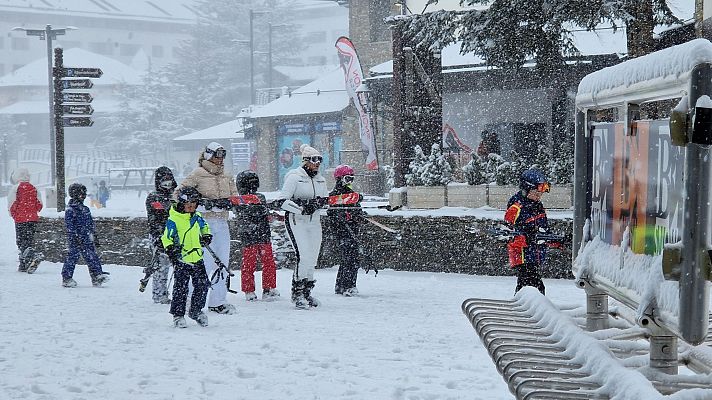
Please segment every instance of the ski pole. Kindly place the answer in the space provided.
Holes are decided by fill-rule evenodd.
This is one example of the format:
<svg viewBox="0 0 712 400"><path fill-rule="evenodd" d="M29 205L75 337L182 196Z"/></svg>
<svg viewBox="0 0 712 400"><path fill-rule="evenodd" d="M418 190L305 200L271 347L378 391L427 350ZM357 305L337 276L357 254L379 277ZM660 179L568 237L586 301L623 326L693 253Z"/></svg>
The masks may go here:
<svg viewBox="0 0 712 400"><path fill-rule="evenodd" d="M209 245L205 245L206 250L210 253L218 266L218 267L210 278L211 285L213 283L219 272L223 269L226 271L227 275L226 281L227 287L227 291L231 293L237 293L237 291L231 289L230 284L230 278L233 274L229 270L225 264L221 261L217 255Z"/></svg>

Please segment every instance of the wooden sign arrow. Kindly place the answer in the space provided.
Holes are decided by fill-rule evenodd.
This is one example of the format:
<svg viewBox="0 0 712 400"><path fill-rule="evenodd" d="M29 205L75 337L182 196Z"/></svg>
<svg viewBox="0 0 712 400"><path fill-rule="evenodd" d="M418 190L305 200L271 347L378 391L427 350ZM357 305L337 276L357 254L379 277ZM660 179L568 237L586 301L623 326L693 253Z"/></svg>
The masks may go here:
<svg viewBox="0 0 712 400"><path fill-rule="evenodd" d="M94 100L90 93L62 93L62 102L85 103L90 103Z"/></svg>
<svg viewBox="0 0 712 400"><path fill-rule="evenodd" d="M94 121L89 117L63 117L62 119L64 127L89 127L93 125Z"/></svg>
<svg viewBox="0 0 712 400"><path fill-rule="evenodd" d="M61 81L63 89L89 89L93 87L93 82L89 79L74 79L70 80L63 80Z"/></svg>
<svg viewBox="0 0 712 400"><path fill-rule="evenodd" d="M89 68L69 67L65 67L63 73L64 71L64 76L69 77L92 78L99 78L103 75L103 71L98 68Z"/></svg>
<svg viewBox="0 0 712 400"><path fill-rule="evenodd" d="M62 113L66 115L66 114L75 115L89 115L93 114L94 110L91 105L85 104L79 104L77 105L62 105Z"/></svg>

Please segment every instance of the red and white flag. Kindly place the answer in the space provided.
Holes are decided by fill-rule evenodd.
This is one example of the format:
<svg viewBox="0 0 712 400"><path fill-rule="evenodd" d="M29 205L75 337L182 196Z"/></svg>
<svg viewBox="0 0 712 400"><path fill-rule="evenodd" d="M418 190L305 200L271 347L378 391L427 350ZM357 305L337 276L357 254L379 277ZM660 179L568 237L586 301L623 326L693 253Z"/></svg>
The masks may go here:
<svg viewBox="0 0 712 400"><path fill-rule="evenodd" d="M335 44L339 58L340 64L345 76L345 87L358 112L359 120L360 137L363 149L366 154L365 165L368 170L377 170L378 168L375 145L375 138L369 116L360 103L356 94L356 90L363 81L363 72L353 43L346 37L340 37Z"/></svg>

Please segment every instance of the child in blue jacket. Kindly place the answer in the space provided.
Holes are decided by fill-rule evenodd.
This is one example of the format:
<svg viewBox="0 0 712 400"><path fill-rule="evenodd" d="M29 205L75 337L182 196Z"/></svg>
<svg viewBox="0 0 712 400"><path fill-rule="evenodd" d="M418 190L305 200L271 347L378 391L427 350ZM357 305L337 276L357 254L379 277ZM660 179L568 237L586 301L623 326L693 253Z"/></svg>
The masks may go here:
<svg viewBox="0 0 712 400"><path fill-rule="evenodd" d="M98 256L95 249L95 227L89 208L83 204L87 194L87 189L83 184L73 183L68 189L70 200L65 213L65 224L67 236L68 252L61 273L64 287L77 287L77 282L72 278L76 264L80 257L83 257L88 266L93 286L97 287L108 281L109 276L103 270Z"/></svg>

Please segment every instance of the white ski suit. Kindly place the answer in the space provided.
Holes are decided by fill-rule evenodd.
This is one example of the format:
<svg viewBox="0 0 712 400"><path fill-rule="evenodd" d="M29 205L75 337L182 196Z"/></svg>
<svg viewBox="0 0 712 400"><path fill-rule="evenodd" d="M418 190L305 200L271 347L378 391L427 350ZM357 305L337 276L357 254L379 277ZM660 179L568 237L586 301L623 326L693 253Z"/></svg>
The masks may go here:
<svg viewBox="0 0 712 400"><path fill-rule="evenodd" d="M294 271L294 281L299 281L305 279L312 281L320 250L322 239L322 230L319 209L311 215L294 214L284 203L282 208L286 210L285 223L290 240L296 252L298 263ZM280 198L297 202L318 198L328 198L328 192L325 178L318 172L312 179L303 168L299 167L292 170L287 173Z"/></svg>

